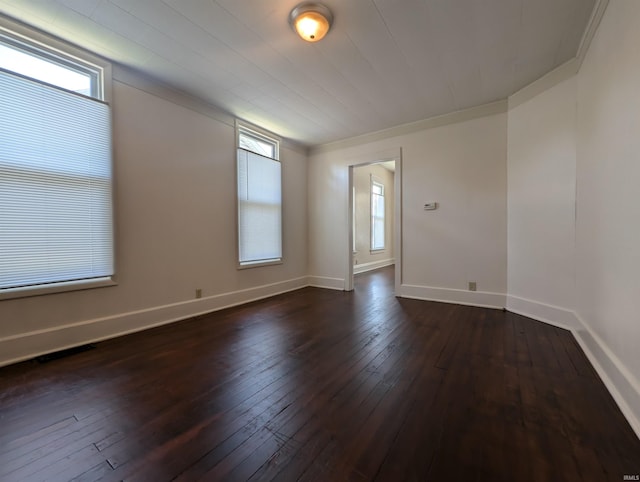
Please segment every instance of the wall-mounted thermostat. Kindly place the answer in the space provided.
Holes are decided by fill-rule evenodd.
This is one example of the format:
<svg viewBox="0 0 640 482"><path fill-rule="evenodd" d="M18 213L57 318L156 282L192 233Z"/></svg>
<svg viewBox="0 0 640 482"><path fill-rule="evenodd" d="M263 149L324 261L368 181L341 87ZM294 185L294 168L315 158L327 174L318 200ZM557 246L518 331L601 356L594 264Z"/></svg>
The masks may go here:
<svg viewBox="0 0 640 482"><path fill-rule="evenodd" d="M424 210L436 210L438 207L438 203L436 202L430 202L432 203L428 203L424 204Z"/></svg>

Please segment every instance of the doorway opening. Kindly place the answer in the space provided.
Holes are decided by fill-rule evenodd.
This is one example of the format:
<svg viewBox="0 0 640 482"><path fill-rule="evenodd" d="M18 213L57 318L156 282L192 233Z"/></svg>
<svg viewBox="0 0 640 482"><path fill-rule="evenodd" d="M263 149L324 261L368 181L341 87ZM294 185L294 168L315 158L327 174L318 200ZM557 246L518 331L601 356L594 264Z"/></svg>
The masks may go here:
<svg viewBox="0 0 640 482"><path fill-rule="evenodd" d="M397 294L401 280L401 160L400 155L392 157L353 165L349 165L349 229L348 266L345 287L348 292L355 288L354 276L388 267L394 268L387 270L387 278L392 272L394 290Z"/></svg>

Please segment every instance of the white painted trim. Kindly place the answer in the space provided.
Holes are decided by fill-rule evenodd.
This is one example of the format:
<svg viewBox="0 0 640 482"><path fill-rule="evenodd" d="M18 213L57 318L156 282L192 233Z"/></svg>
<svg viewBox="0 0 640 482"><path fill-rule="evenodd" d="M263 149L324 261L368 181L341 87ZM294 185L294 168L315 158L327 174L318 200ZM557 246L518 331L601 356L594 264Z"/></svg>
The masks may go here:
<svg viewBox="0 0 640 482"><path fill-rule="evenodd" d="M105 277L83 280L78 280L52 283L44 285L39 285L17 288L0 289L0 301L4 300L38 296L49 294L83 290L114 286L118 286L111 275Z"/></svg>
<svg viewBox="0 0 640 482"><path fill-rule="evenodd" d="M578 72L580 66L577 58L573 58L531 83L521 89L515 93L508 97L508 109L510 110L532 99L563 81L575 76Z"/></svg>
<svg viewBox="0 0 640 482"><path fill-rule="evenodd" d="M640 385L639 381L598 335L591 329L589 325L576 314L576 318L580 321L581 329L573 330L574 336L592 365L637 436L640 440Z"/></svg>
<svg viewBox="0 0 640 482"><path fill-rule="evenodd" d="M503 309L506 303L506 295L498 293L459 290L455 289L401 284L400 289L396 294L397 297L440 302L497 309Z"/></svg>
<svg viewBox="0 0 640 482"><path fill-rule="evenodd" d="M394 182L394 229L395 242L394 247L396 259L395 282L394 290L397 291L402 274L402 245L401 241L402 235L402 218L401 214L402 194L402 148L398 147L352 157L348 162L348 220L349 224L348 231L347 264L346 268L344 290L349 291L354 290L353 276L356 272L354 268L353 233L353 217L355 199L353 197L354 175L353 168L394 161L395 165Z"/></svg>
<svg viewBox="0 0 640 482"><path fill-rule="evenodd" d="M402 284L403 272L403 213L402 207L403 201L403 161L402 157L403 153L402 147L400 147L400 156L396 161L395 165L394 184L394 237L395 272L394 287L394 291L398 293Z"/></svg>
<svg viewBox="0 0 640 482"><path fill-rule="evenodd" d="M589 22L583 34L576 56L521 89L508 97L508 111L520 105L562 82L576 75L579 71L585 58L592 40L596 33L602 18L610 0L596 0Z"/></svg>
<svg viewBox="0 0 640 482"><path fill-rule="evenodd" d="M524 298L508 295L507 300L506 309L511 312L521 315L561 328L571 331L582 327L581 323L578 319L574 311L568 310L554 305L550 305Z"/></svg>
<svg viewBox="0 0 640 482"><path fill-rule="evenodd" d="M354 268L355 250L354 252L355 242L354 238L355 216L355 201L354 166L349 164L348 169L348 209L347 213L348 221L348 232L347 271L345 277L344 291L352 291L354 288L354 279L353 279L355 272Z"/></svg>
<svg viewBox="0 0 640 482"><path fill-rule="evenodd" d="M362 273L381 268L395 264L395 259L393 258L383 260L375 261L366 263L354 265L353 269L353 273L356 274Z"/></svg>
<svg viewBox="0 0 640 482"><path fill-rule="evenodd" d="M338 290L342 291L345 290L345 279L316 276L308 276L308 286L320 288Z"/></svg>
<svg viewBox="0 0 640 482"><path fill-rule="evenodd" d="M312 146L309 150L309 155L337 150L369 143L403 135L417 132L432 128L453 124L474 119L507 112L508 104L506 99L482 105L405 124L373 132L320 145Z"/></svg>
<svg viewBox="0 0 640 482"><path fill-rule="evenodd" d="M595 35L609 3L609 0L596 0L591 16L580 43L576 57L580 68L585 58L591 43L591 42Z"/></svg>
<svg viewBox="0 0 640 482"><path fill-rule="evenodd" d="M15 39L21 38L28 44L39 44L44 51L48 51L54 53L59 53L62 58L75 59L81 64L87 64L91 67L93 67L102 74L102 97L99 99L107 104L111 104L112 100L112 88L113 62L105 58L68 41L23 22L17 19L0 14L0 31L2 31Z"/></svg>
<svg viewBox="0 0 640 482"><path fill-rule="evenodd" d="M182 320L295 290L308 286L307 276L289 280L182 302L105 317L11 336L0 339L0 367L48 353L116 337Z"/></svg>

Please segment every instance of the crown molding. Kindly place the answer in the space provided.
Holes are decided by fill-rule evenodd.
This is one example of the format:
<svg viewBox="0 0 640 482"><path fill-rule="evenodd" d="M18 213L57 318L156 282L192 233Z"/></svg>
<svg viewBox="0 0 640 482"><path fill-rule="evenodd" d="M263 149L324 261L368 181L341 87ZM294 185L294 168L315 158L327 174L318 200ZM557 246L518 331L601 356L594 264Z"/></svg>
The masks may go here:
<svg viewBox="0 0 640 482"><path fill-rule="evenodd" d="M417 132L424 130L465 121L506 112L508 104L506 99L454 112L433 117L418 121L400 125L378 131L340 140L325 144L314 146L309 149L309 155L341 149L374 142L381 140Z"/></svg>
<svg viewBox="0 0 640 482"><path fill-rule="evenodd" d="M579 61L575 58L573 58L554 69L535 81L529 84L515 93L508 97L508 109L510 110L528 101L565 80L569 79L577 74L579 69Z"/></svg>
<svg viewBox="0 0 640 482"><path fill-rule="evenodd" d="M576 56L508 97L508 108L510 110L524 103L565 80L577 75L586 56L592 40L595 35L609 3L609 0L596 0L595 4L588 23L581 40Z"/></svg>
<svg viewBox="0 0 640 482"><path fill-rule="evenodd" d="M585 58L592 41L595 35L609 3L609 0L596 0L591 16L580 43L576 57L578 64L578 69L580 68Z"/></svg>
<svg viewBox="0 0 640 482"><path fill-rule="evenodd" d="M578 73L606 10L610 0L596 0L587 26L581 40L576 56L511 95L506 99L491 103L398 126L370 133L325 144L309 147L309 155L342 149L431 128L473 119L480 117L506 112L518 106L560 83L574 76Z"/></svg>
<svg viewBox="0 0 640 482"><path fill-rule="evenodd" d="M135 69L113 62L113 79L121 83L127 85L206 116L235 129L236 120L263 130L260 126L250 123L199 97L187 93L162 82ZM308 152L308 146L267 131L272 135L276 135L280 142L280 147L296 151L306 156Z"/></svg>
<svg viewBox="0 0 640 482"><path fill-rule="evenodd" d="M202 99L177 89L150 76L136 69L118 64L114 62L113 76L116 81L191 110L195 111L231 127L235 127L235 117L216 106L208 103Z"/></svg>

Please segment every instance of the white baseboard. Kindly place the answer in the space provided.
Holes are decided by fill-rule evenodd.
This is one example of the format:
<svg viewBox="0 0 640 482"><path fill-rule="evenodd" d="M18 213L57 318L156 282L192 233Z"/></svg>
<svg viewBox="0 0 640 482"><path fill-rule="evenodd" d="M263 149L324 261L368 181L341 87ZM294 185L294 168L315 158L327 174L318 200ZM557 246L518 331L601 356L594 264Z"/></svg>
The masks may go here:
<svg viewBox="0 0 640 482"><path fill-rule="evenodd" d="M354 264L353 271L354 274L358 274L377 269L396 264L395 263L395 259L391 258L392 259L388 259L366 263L355 265Z"/></svg>
<svg viewBox="0 0 640 482"><path fill-rule="evenodd" d="M7 337L0 339L0 367L33 358L40 355L120 336L204 314L302 288L309 285L307 276L232 292L116 315Z"/></svg>
<svg viewBox="0 0 640 482"><path fill-rule="evenodd" d="M7 337L0 339L0 366L8 365L44 354L132 333L264 298L310 286L339 290L344 290L344 279L310 276L256 287L117 315ZM636 434L640 439L640 384L637 379L594 331L573 311L517 297L497 293L477 292L402 284L400 288L399 297L501 309L504 305L510 311L562 328L571 330L576 339Z"/></svg>
<svg viewBox="0 0 640 482"><path fill-rule="evenodd" d="M345 285L345 280L341 278L334 278L315 276L308 276L308 286L320 288L330 289L344 291Z"/></svg>
<svg viewBox="0 0 640 482"><path fill-rule="evenodd" d="M576 315L582 327L572 332L581 347L635 433L640 439L640 384L638 380L606 344L589 326L586 322Z"/></svg>
<svg viewBox="0 0 640 482"><path fill-rule="evenodd" d="M507 310L524 316L571 331L573 335L637 436L640 438L640 384L635 377L605 343L576 312L567 309L513 296L507 296Z"/></svg>
<svg viewBox="0 0 640 482"><path fill-rule="evenodd" d="M569 310L556 306L546 304L508 294L507 299L506 309L511 312L518 314L555 326L568 330L575 330L582 327L582 323L578 319L574 311Z"/></svg>
<svg viewBox="0 0 640 482"><path fill-rule="evenodd" d="M398 293L395 293L398 297L441 302L498 309L503 309L506 303L506 295L498 293L471 291L443 288L402 284Z"/></svg>

